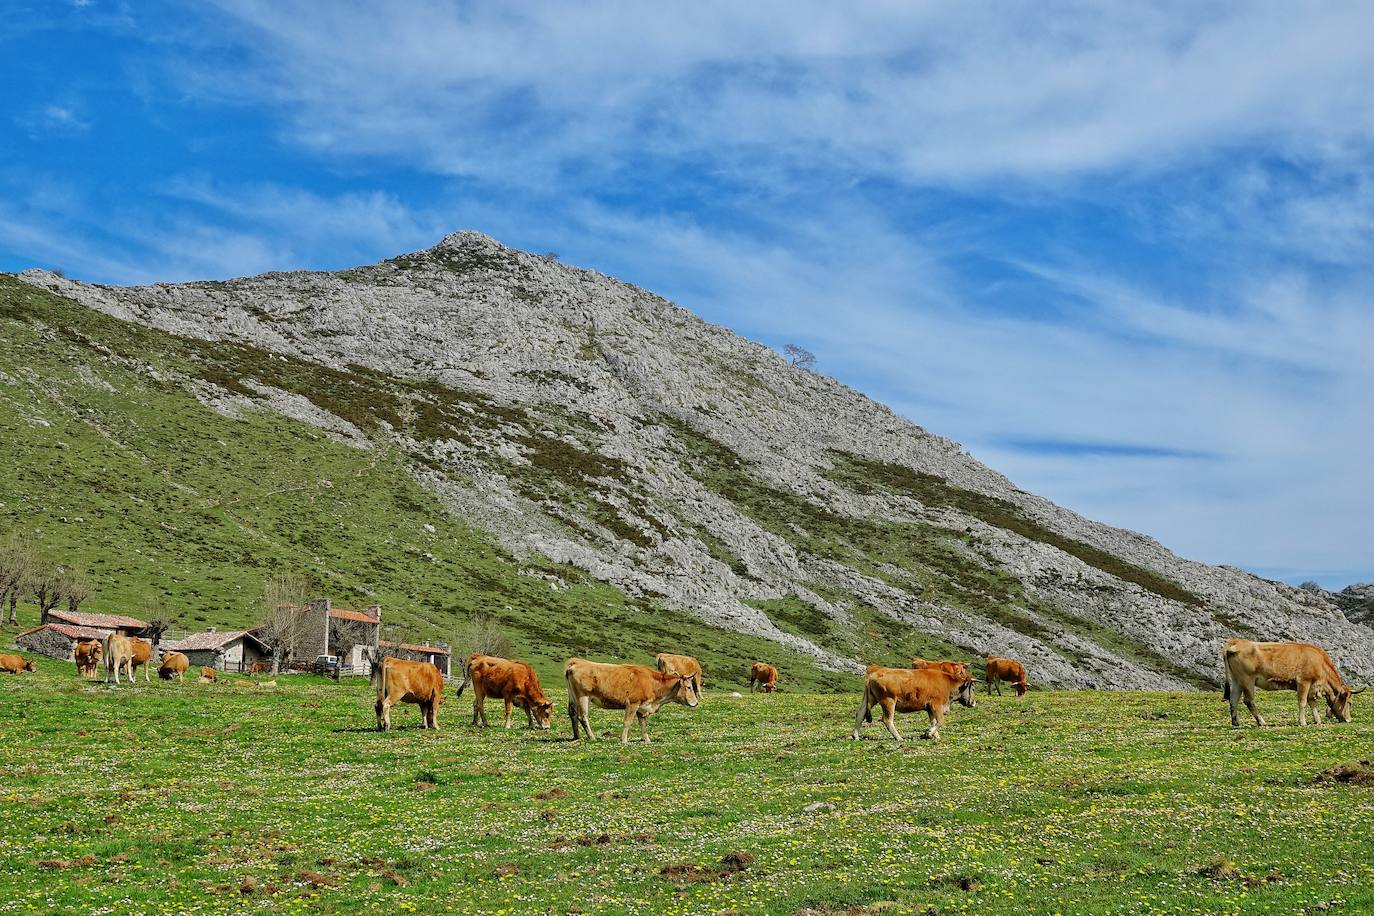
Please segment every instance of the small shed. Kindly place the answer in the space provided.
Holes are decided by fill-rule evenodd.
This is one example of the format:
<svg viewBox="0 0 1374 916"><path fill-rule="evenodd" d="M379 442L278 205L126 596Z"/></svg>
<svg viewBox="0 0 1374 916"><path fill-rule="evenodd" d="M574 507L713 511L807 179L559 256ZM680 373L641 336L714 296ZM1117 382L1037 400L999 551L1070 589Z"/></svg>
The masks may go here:
<svg viewBox="0 0 1374 916"><path fill-rule="evenodd" d="M15 644L23 649L60 660L74 661L74 647L79 642L89 640L102 640L112 631L103 629L57 623L47 623L18 634L15 638Z"/></svg>
<svg viewBox="0 0 1374 916"><path fill-rule="evenodd" d="M220 631L212 629L203 632L191 634L175 642L162 644L164 651L176 651L185 655L191 666L206 666L224 670L239 671L248 670L254 663L268 660L271 655L270 648L249 630Z"/></svg>
<svg viewBox="0 0 1374 916"><path fill-rule="evenodd" d="M451 672L450 660L451 654L448 647L432 645L404 643L382 640L378 644L385 654L415 661L426 661L435 665L444 677L449 677Z"/></svg>

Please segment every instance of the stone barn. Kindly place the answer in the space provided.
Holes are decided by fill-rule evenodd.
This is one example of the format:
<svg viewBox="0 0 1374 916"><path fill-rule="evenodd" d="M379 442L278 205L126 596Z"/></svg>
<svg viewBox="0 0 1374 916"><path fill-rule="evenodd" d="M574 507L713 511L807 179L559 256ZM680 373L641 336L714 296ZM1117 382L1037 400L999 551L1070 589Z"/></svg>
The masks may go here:
<svg viewBox="0 0 1374 916"><path fill-rule="evenodd" d="M447 678L451 675L450 649L445 646L396 642L385 640L379 640L379 648L388 656L418 661L428 661L435 665L443 676ZM349 656L343 659L345 669L351 673L366 675L370 673L364 647L355 646Z"/></svg>
<svg viewBox="0 0 1374 916"><path fill-rule="evenodd" d="M74 661L74 648L77 642L88 640L103 640L111 632L110 630L64 624L55 622L41 625L19 634L15 638L15 644L25 650L61 660Z"/></svg>
<svg viewBox="0 0 1374 916"><path fill-rule="evenodd" d="M51 609L42 616L41 624L56 624L104 630L100 638L111 632L119 632L125 635L144 636L149 624L145 621L123 615L80 612L73 612L65 610Z"/></svg>
<svg viewBox="0 0 1374 916"><path fill-rule="evenodd" d="M271 653L269 647L249 630L219 631L213 628L207 631L192 634L176 641L163 644L163 651L178 651L185 655L192 667L206 666L229 671L247 671L256 662L269 662Z"/></svg>

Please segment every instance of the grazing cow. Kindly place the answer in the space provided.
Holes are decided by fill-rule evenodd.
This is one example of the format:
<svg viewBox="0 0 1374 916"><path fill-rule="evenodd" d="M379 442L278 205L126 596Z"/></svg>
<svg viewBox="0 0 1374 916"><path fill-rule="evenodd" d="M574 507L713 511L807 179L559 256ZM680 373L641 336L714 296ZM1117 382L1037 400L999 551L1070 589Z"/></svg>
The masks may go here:
<svg viewBox="0 0 1374 916"><path fill-rule="evenodd" d="M863 723L871 720L871 707L881 707L884 725L895 740L902 740L894 724L894 713L926 711L930 719L929 727L922 737L937 740L952 701L956 700L967 708L975 706L976 680L970 676L959 677L939 668L920 669L889 668L873 665L866 670L863 693L851 738L858 741Z"/></svg>
<svg viewBox="0 0 1374 916"><path fill-rule="evenodd" d="M375 707L378 731L387 731L390 727L390 708L400 702L418 704L422 715L422 728L438 730L438 710L443 701L443 678L436 666L431 663L382 656L378 650L372 649L370 653L372 687L378 692Z"/></svg>
<svg viewBox="0 0 1374 916"><path fill-rule="evenodd" d="M987 691L990 696L995 686L997 694L1001 696L1000 682L1004 681L1015 684L1016 692L1018 697L1024 696L1028 689L1025 669L1023 665L1015 660L993 656L987 656L986 661L986 677Z"/></svg>
<svg viewBox="0 0 1374 916"><path fill-rule="evenodd" d="M579 727L589 740L595 740L588 715L591 702L604 709L621 709L625 711L622 732L622 743L628 743L631 722L638 718L642 741L649 742L646 720L669 701L696 708L699 701L699 691L695 683L695 675L668 674L640 665L627 665L596 663L579 658L569 658L565 664L565 677L569 697L568 710L572 725L574 741L578 736Z"/></svg>
<svg viewBox="0 0 1374 916"><path fill-rule="evenodd" d="M1311 706L1315 724L1321 724L1321 715L1313 694L1324 697L1333 716L1341 722L1350 722L1353 696L1363 691L1364 687L1353 689L1345 685L1339 672L1327 653L1320 646L1304 643L1269 643L1233 638L1226 642L1222 654L1225 679L1224 695L1230 703L1232 727L1239 727L1238 706L1242 699L1259 726L1267 725L1254 704L1254 689L1277 690L1297 690L1299 725L1306 725L1306 709Z"/></svg>
<svg viewBox="0 0 1374 916"><path fill-rule="evenodd" d="M0 654L0 671L16 674L23 672L31 672L35 671L35 665L33 661L14 654Z"/></svg>
<svg viewBox="0 0 1374 916"><path fill-rule="evenodd" d="M474 706L472 724L477 726L479 719L484 727L489 725L485 714L484 703L488 696L503 700L505 708L504 728L510 729L513 705L526 711L528 726L546 730L550 728L553 703L545 696L535 670L525 662L475 653L468 658L464 679L456 692L459 697L470 683L474 689Z"/></svg>
<svg viewBox="0 0 1374 916"><path fill-rule="evenodd" d="M762 662L753 662L749 682L750 691L754 693L756 683L762 688L765 693L775 692L778 676L777 668Z"/></svg>
<svg viewBox="0 0 1374 916"><path fill-rule="evenodd" d="M112 633L104 639L103 650L107 672L106 684L113 673L115 685L119 684L119 673L121 668L125 669L130 683L134 681L136 668L142 665L145 675L145 683L150 682L149 667L152 653L150 643L144 640L116 633Z"/></svg>
<svg viewBox="0 0 1374 916"><path fill-rule="evenodd" d="M185 655L179 652L172 651L165 654L159 667L158 674L161 679L170 681L174 676L180 683L184 683L184 676L189 667L189 661Z"/></svg>
<svg viewBox="0 0 1374 916"><path fill-rule="evenodd" d="M699 699L704 688L704 680L702 667L695 657L687 655L679 655L667 653L658 653L655 658L658 670L663 673L671 675L675 674L685 677L694 676L693 684L698 692Z"/></svg>
<svg viewBox="0 0 1374 916"><path fill-rule="evenodd" d="M103 656L103 649L100 640L93 639L79 642L74 646L74 656L78 674L83 677L94 678L97 674L99 665Z"/></svg>
<svg viewBox="0 0 1374 916"><path fill-rule="evenodd" d="M200 668L198 681L204 683L212 683L217 682L218 678L217 672L213 667L201 666Z"/></svg>
<svg viewBox="0 0 1374 916"><path fill-rule="evenodd" d="M962 679L971 676L966 663L949 660L936 661L924 659L918 657L912 659L912 668L916 670L935 669L943 670Z"/></svg>

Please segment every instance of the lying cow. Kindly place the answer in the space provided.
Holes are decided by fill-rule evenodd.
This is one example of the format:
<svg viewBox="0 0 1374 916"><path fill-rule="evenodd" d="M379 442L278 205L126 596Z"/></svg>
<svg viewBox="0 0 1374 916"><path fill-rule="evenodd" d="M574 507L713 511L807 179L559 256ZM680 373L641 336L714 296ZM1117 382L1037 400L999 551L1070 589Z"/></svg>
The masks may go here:
<svg viewBox="0 0 1374 916"><path fill-rule="evenodd" d="M986 679L987 691L990 696L995 686L997 694L1001 696L1000 682L1005 681L1015 685L1018 698L1024 696L1028 689L1027 677L1024 667L1020 662L1010 659L993 656L987 656L986 661Z"/></svg>
<svg viewBox="0 0 1374 916"><path fill-rule="evenodd" d="M159 667L158 672L160 679L169 681L175 677L180 683L184 683L184 676L189 667L189 660L185 655L179 652L172 651L165 654Z"/></svg>
<svg viewBox="0 0 1374 916"><path fill-rule="evenodd" d="M198 683L213 683L218 681L218 675L215 668L207 666L200 666Z"/></svg>
<svg viewBox="0 0 1374 916"><path fill-rule="evenodd" d="M103 654L102 643L98 640L93 639L79 642L74 646L74 658L79 676L95 679Z"/></svg>
<svg viewBox="0 0 1374 916"><path fill-rule="evenodd" d="M390 727L390 708L397 703L414 703L419 705L422 716L422 728L438 730L438 710L443 701L443 678L436 666L431 663L382 656L374 648L370 653L371 671L371 685L378 692L375 707L378 731L387 731Z"/></svg>
<svg viewBox="0 0 1374 916"><path fill-rule="evenodd" d="M570 658L565 664L565 678L569 697L568 710L572 725L574 741L578 736L579 727L589 740L596 739L589 720L589 707L592 702L604 709L621 709L625 711L622 732L622 743L628 743L631 722L638 718L642 741L649 742L646 720L669 701L696 708L699 701L699 692L694 675L667 674L645 666L596 663L579 658Z"/></svg>
<svg viewBox="0 0 1374 916"><path fill-rule="evenodd" d="M1306 708L1311 707L1315 724L1321 724L1320 708L1313 702L1318 695L1324 698L1333 716L1342 723L1351 721L1352 697L1366 688L1351 689L1345 685L1339 672L1325 650L1318 646L1306 643L1269 643L1233 638L1226 642L1222 654L1225 681L1224 695L1230 703L1232 727L1239 727L1238 706L1242 699L1259 726L1267 725L1253 703L1255 687L1267 690L1297 690L1299 724L1306 726Z"/></svg>
<svg viewBox="0 0 1374 916"><path fill-rule="evenodd" d="M775 691L778 678L778 672L776 668L765 663L756 662L752 664L749 682L749 690L754 693L756 683L762 688L765 693L771 693Z"/></svg>
<svg viewBox="0 0 1374 916"><path fill-rule="evenodd" d="M550 728L553 703L545 696L535 670L525 662L474 653L468 660L464 679L457 691L459 698L470 683L474 689L474 704L472 724L477 725L479 720L484 727L489 725L485 714L484 703L488 696L503 700L505 709L504 728L510 729L513 706L525 710L529 727Z"/></svg>
<svg viewBox="0 0 1374 916"><path fill-rule="evenodd" d="M949 660L938 661L919 658L912 658L912 668L916 670L935 669L943 670L952 675L962 679L971 676L966 663Z"/></svg>
<svg viewBox="0 0 1374 916"><path fill-rule="evenodd" d="M0 654L0 671L16 674L23 672L32 672L36 670L34 662L21 656L13 654Z"/></svg>
<svg viewBox="0 0 1374 916"><path fill-rule="evenodd" d="M676 674L685 677L694 677L694 683L700 698L700 693L704 688L703 670L697 659L693 656L664 653L658 653L655 658L657 667L660 672L672 675Z"/></svg>
<svg viewBox="0 0 1374 916"><path fill-rule="evenodd" d="M145 676L145 683L150 682L149 668L152 655L151 644L145 640L116 633L112 633L104 639L103 650L107 673L105 682L109 683L112 674L115 685L119 684L119 673L121 668L125 669L130 682L135 681L135 670L142 665Z"/></svg>
<svg viewBox="0 0 1374 916"><path fill-rule="evenodd" d="M902 740L894 724L894 712L926 712L930 719L929 727L922 737L937 740L952 700L971 708L975 706L976 680L970 676L959 677L939 668L921 669L889 668L873 665L866 670L863 693L851 738L858 741L863 723L871 720L871 708L881 707L884 725L895 740Z"/></svg>

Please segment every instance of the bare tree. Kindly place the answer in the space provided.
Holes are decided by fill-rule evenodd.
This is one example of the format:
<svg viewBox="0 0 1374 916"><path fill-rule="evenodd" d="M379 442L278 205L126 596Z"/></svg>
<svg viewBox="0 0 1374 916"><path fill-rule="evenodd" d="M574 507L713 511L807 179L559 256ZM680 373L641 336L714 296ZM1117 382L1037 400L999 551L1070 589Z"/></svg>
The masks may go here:
<svg viewBox="0 0 1374 916"><path fill-rule="evenodd" d="M817 357L810 351L795 344L789 343L783 347L783 353L790 364L795 367L808 370L814 367Z"/></svg>
<svg viewBox="0 0 1374 916"><path fill-rule="evenodd" d="M61 590L65 597L69 612L76 613L82 603L91 597L93 590L89 579L83 571L74 567L65 567L62 572Z"/></svg>
<svg viewBox="0 0 1374 916"><path fill-rule="evenodd" d="M453 648L460 664L465 665L468 658L473 654L481 654L499 657L509 657L511 650L510 641L498 622L480 613L472 616L458 628Z"/></svg>
<svg viewBox="0 0 1374 916"><path fill-rule="evenodd" d="M64 597L63 591L65 572L62 568L39 558L35 563L30 578L30 590L40 610L40 619L60 604Z"/></svg>
<svg viewBox="0 0 1374 916"><path fill-rule="evenodd" d="M309 631L308 615L304 612L309 598L310 580L302 574L294 572L278 572L266 581L262 603L262 617L257 636L272 650L272 675L278 674L284 666L287 670Z"/></svg>
<svg viewBox="0 0 1374 916"><path fill-rule="evenodd" d="M0 542L0 614L4 610L3 605L8 599L8 624L17 624L17 605L20 595L29 590L31 577L36 561L36 554L31 542L24 535L12 534Z"/></svg>

